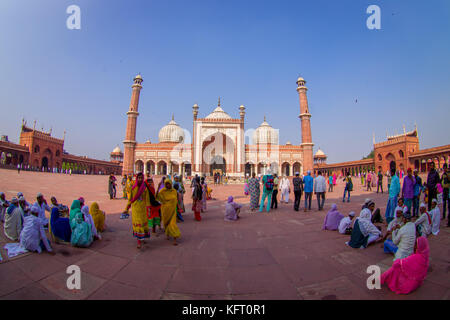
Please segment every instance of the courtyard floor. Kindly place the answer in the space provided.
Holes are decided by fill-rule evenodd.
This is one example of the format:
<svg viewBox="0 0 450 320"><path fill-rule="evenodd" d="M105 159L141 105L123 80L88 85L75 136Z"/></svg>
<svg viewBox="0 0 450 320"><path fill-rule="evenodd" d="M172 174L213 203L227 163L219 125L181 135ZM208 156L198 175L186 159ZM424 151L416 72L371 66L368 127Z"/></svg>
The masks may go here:
<svg viewBox="0 0 450 320"><path fill-rule="evenodd" d="M6 193L8 199L22 191L29 202L35 203L36 192L42 192L49 202L53 194L60 202L69 206L75 198L83 196L89 206L95 200L107 214L107 229L101 241L97 241L87 250L64 245L51 244L57 255L29 253L10 259L3 247L8 241L0 231L0 251L4 261L0 265L0 299L231 299L438 299L450 300L450 228L446 228L447 221L441 221L441 233L436 237L430 236L431 259L429 272L423 286L408 296L397 296L384 286L379 290L369 290L366 286L368 265L378 265L383 272L392 265L392 256L384 254L380 243L363 250L350 248L344 244L350 238L335 232L321 230L324 217L332 203L336 203L340 212L345 215L353 209L358 215L365 198L372 198L384 214L388 195L363 191L359 181L354 181L355 190L349 203L342 203L343 183L339 184L334 192L328 193L324 211L317 211L317 200L313 199L311 212L303 212L303 200L300 213L293 211L292 194L289 204L281 204L269 213L250 212L248 208L249 198L243 195L243 185L212 186L214 200L208 201L208 211L202 215L202 222L196 222L190 209L191 200L186 196L185 222L178 224L182 235L178 246L173 246L162 233L149 239L143 249L138 250L131 232L131 219L120 220L119 216L126 204L125 200L110 200L107 191L107 176L68 175L0 170L0 190ZM225 201L232 194L237 202L244 204L240 220L233 223L223 221ZM81 290L68 290L66 268L74 264L82 268Z"/></svg>

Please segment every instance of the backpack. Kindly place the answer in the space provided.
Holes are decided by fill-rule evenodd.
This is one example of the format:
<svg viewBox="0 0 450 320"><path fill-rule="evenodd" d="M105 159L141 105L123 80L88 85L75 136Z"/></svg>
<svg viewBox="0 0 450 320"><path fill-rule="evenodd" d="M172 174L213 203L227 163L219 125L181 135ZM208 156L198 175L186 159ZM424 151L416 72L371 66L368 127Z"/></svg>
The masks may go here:
<svg viewBox="0 0 450 320"><path fill-rule="evenodd" d="M268 175L266 180L265 185L267 191L272 191L274 186L274 180L272 175Z"/></svg>
<svg viewBox="0 0 450 320"><path fill-rule="evenodd" d="M348 184L347 190L349 191L353 191L353 184L351 179L349 179Z"/></svg>

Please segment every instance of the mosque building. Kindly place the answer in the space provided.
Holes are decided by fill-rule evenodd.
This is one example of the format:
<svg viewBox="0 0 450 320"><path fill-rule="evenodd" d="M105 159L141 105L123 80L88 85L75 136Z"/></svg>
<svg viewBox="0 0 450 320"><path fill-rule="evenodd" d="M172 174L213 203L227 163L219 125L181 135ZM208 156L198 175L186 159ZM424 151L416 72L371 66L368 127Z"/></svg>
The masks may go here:
<svg viewBox="0 0 450 320"><path fill-rule="evenodd" d="M173 115L169 123L160 129L157 144L150 141L142 143L136 141L137 120L139 115L139 100L143 79L141 75L137 75L134 79L130 105L127 114L128 118L124 144L124 153L118 147L111 154L111 161L120 160L123 156L123 174L130 174L141 172L159 175L173 174L210 176L217 172L238 179L254 173L263 174L270 169L274 173L291 176L296 172L302 173L313 169L313 146L310 121L311 116L308 106L306 81L301 77L297 79L297 91L299 95L301 132L301 144L295 146L289 142L284 145L279 145L279 132L270 125L265 116L259 128L246 130L245 125L246 108L242 105L238 108L239 118L234 118L223 109L220 100L214 110L203 118L200 114L200 107L196 104L192 107L193 117L193 123L192 134L179 126Z"/></svg>

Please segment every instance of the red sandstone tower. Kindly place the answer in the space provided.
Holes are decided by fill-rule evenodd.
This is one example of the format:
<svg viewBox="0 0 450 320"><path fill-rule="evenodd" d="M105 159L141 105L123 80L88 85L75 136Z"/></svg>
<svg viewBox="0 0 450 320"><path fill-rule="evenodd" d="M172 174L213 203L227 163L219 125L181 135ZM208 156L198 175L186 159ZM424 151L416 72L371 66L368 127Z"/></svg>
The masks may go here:
<svg viewBox="0 0 450 320"><path fill-rule="evenodd" d="M304 172L311 170L313 173L313 148L314 144L312 143L311 126L310 122L311 114L309 113L307 97L306 92L307 92L306 81L300 76L297 81L297 91L299 95L300 107L300 113L299 117L301 120L302 138L303 156L303 160Z"/></svg>
<svg viewBox="0 0 450 320"><path fill-rule="evenodd" d="M124 157L122 174L127 175L134 173L134 164L136 140L136 134L137 118L139 114L138 109L140 93L142 86L143 78L138 74L134 79L134 83L132 86L132 92L129 110L127 113L128 118L126 132L125 140L123 141L124 145Z"/></svg>

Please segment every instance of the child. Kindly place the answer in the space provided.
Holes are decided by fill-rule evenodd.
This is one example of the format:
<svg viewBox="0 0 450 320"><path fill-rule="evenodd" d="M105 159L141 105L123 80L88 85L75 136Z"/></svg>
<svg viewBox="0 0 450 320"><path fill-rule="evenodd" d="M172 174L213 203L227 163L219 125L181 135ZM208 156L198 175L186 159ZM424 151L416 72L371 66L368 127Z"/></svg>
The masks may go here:
<svg viewBox="0 0 450 320"><path fill-rule="evenodd" d="M441 205L443 202L443 189L441 184L439 182L436 186L437 192L437 199L438 205Z"/></svg>
<svg viewBox="0 0 450 320"><path fill-rule="evenodd" d="M241 209L242 205L235 203L233 197L231 196L230 195L226 204L225 211L225 216L224 220L227 221L236 221L238 218L239 220L240 207Z"/></svg>

